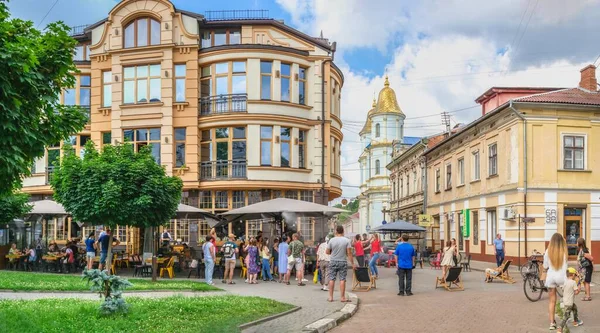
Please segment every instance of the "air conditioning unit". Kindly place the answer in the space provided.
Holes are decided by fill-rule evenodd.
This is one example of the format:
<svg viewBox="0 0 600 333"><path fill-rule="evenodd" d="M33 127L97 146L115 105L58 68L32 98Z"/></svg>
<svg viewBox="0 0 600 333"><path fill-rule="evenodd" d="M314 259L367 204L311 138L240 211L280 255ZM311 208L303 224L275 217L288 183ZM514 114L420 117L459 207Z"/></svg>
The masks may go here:
<svg viewBox="0 0 600 333"><path fill-rule="evenodd" d="M504 209L504 219L515 219L516 215L512 208L508 208Z"/></svg>

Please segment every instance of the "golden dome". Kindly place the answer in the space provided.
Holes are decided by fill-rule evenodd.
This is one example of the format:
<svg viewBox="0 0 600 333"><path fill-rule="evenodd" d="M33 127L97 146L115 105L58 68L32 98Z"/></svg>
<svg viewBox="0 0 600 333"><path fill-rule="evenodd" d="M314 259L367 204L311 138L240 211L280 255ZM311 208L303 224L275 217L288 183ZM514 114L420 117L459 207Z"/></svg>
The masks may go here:
<svg viewBox="0 0 600 333"><path fill-rule="evenodd" d="M377 102L376 113L398 113L404 115L398 104L395 91L389 87L389 82L387 74L385 78L384 88L380 91Z"/></svg>
<svg viewBox="0 0 600 333"><path fill-rule="evenodd" d="M376 102L374 98L371 111L370 109L367 115L367 120L363 128L362 129L359 133L360 135L368 133L371 133L371 127L372 123L370 118L375 111L376 106Z"/></svg>

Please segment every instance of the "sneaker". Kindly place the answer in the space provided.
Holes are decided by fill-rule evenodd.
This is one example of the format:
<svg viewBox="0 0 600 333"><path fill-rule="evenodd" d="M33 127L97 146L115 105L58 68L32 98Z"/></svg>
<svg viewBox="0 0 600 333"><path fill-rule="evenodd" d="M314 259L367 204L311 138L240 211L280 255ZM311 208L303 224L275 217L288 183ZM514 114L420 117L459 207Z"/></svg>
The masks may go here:
<svg viewBox="0 0 600 333"><path fill-rule="evenodd" d="M583 321L581 320L577 320L579 321L575 321L573 322L573 326L575 326L575 327L583 325Z"/></svg>
<svg viewBox="0 0 600 333"><path fill-rule="evenodd" d="M556 330L557 328L556 322L555 322L551 324L549 328L549 330Z"/></svg>
<svg viewBox="0 0 600 333"><path fill-rule="evenodd" d="M222 283L225 284L226 282L226 280L222 280Z"/></svg>
<svg viewBox="0 0 600 333"><path fill-rule="evenodd" d="M303 278L302 281L303 282L308 282L308 280Z"/></svg>
<svg viewBox="0 0 600 333"><path fill-rule="evenodd" d="M412 292L408 292L407 294L406 292L406 296L411 296L414 294Z"/></svg>
<svg viewBox="0 0 600 333"><path fill-rule="evenodd" d="M400 296L404 296L406 295L402 292L400 292L396 295Z"/></svg>
<svg viewBox="0 0 600 333"><path fill-rule="evenodd" d="M326 286L321 289L324 291L329 291L328 287Z"/></svg>

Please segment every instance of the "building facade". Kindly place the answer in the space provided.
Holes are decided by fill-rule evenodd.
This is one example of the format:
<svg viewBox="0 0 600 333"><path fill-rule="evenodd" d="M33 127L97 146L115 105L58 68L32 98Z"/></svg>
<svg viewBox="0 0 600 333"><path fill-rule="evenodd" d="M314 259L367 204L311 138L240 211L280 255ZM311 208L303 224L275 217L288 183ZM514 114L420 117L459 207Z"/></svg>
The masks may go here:
<svg viewBox="0 0 600 333"><path fill-rule="evenodd" d="M404 130L404 122L405 116L398 104L395 92L391 87L386 76L384 87L379 93L377 100L373 101L372 109L368 111L366 123L360 133L361 146L365 149L359 158L361 180L359 200L359 212L360 218L357 233L367 232L372 228L380 225L385 219L389 219L390 215L384 216L389 209L391 191L389 175L389 171L385 166L391 162L391 155L395 145L405 145Z"/></svg>
<svg viewBox="0 0 600 333"><path fill-rule="evenodd" d="M76 86L65 91L61 99L64 104L80 105L90 110L90 122L83 131L72 136L69 141L79 153L88 140L99 146L131 142L136 150L145 145L152 145L152 153L168 174L180 176L184 184L183 203L217 213L273 198L283 197L325 203L341 195L340 149L342 142L340 102L344 74L332 63L335 45L322 38L311 37L276 20L265 17L263 11L244 11L244 17L235 11L213 12L208 17L178 9L168 0L122 0L110 11L107 18L89 26L73 29L73 35L79 42L74 56L78 69ZM23 191L31 194L34 200L50 196L52 192L48 182L61 153L62 142L47 148L47 154L35 162L33 175L24 180ZM209 227L203 221L174 221L170 224L174 238L193 243L208 232ZM51 239L64 240L86 231L72 223L57 218L44 232ZM230 224L229 230L241 235L253 236L264 227L260 220ZM302 232L307 239L314 239L319 230L312 219L301 219L288 225ZM134 242L138 231L124 227L117 232L129 243ZM241 18L232 20L230 14Z"/></svg>
<svg viewBox="0 0 600 333"><path fill-rule="evenodd" d="M532 93L537 88L523 88L522 96L514 96L516 88L510 88L512 96L500 105L484 112L483 116L424 153L427 159L427 213L433 215L435 223L439 225L440 243L451 238L457 238L460 250L470 253L477 260L494 261L493 239L498 232L506 242L507 258L527 257L534 249L543 252L553 234L559 232L566 238L571 259L576 253L576 239L581 237L585 238L593 255L600 255L600 193L597 185L600 181L600 168L595 162L600 143L600 94L597 90L595 67L589 66L583 69L579 87L567 89L547 89ZM487 98L479 98L483 106L487 105ZM495 88L500 95L503 88Z"/></svg>

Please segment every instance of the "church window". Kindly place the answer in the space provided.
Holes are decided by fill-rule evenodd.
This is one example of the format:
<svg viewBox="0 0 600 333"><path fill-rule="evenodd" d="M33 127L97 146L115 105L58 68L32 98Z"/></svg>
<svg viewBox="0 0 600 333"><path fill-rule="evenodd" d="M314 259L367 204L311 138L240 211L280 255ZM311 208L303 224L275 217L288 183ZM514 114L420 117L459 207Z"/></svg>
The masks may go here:
<svg viewBox="0 0 600 333"><path fill-rule="evenodd" d="M376 124L376 135L374 136L379 137L380 137L380 124Z"/></svg>
<svg viewBox="0 0 600 333"><path fill-rule="evenodd" d="M380 174L380 160L376 160L375 163L375 174L378 175Z"/></svg>

